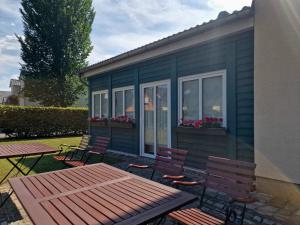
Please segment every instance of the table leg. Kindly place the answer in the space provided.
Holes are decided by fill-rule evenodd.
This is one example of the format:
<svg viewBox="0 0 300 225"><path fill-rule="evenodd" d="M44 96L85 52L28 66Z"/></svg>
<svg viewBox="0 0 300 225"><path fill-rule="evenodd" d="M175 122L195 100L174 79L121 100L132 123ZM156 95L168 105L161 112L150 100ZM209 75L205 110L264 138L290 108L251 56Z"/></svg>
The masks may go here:
<svg viewBox="0 0 300 225"><path fill-rule="evenodd" d="M15 168L25 176L29 174L40 160L41 160L44 155L45 154L41 154L37 159L32 165L26 173L22 171L22 169L17 165L26 157L20 157L22 158L18 160L17 163L15 163L9 158L6 159L14 166L12 168L5 177L1 180L0 184L2 184L4 181ZM4 207L3 206L7 201L10 197L12 195L13 191L10 191L8 195L3 201L1 196L0 208Z"/></svg>
<svg viewBox="0 0 300 225"><path fill-rule="evenodd" d="M24 158L24 156L20 158L17 162L18 163L13 163L8 157L7 159L13 166L11 169L0 182L0 186L12 172Z"/></svg>

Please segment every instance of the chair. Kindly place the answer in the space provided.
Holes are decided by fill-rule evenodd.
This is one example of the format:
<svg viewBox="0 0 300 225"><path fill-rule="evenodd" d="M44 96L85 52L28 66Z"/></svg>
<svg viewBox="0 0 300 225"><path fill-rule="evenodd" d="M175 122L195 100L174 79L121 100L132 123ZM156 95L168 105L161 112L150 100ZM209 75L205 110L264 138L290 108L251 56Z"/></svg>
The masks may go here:
<svg viewBox="0 0 300 225"><path fill-rule="evenodd" d="M90 135L83 135L81 140L79 146L70 145L66 144L62 144L58 147L62 150L55 156L53 156L53 159L59 161L65 161L73 159L74 156L82 158L87 151L91 137Z"/></svg>
<svg viewBox="0 0 300 225"><path fill-rule="evenodd" d="M163 174L163 178L165 179L174 180L178 180L184 178L183 173L184 167L183 169L184 164L188 151L179 149L164 147L159 147L157 151L157 154L155 158L155 162L153 166L147 165L129 164L127 171L130 171L131 168L142 169L152 169L152 171L150 179L152 180L156 171L158 171Z"/></svg>
<svg viewBox="0 0 300 225"><path fill-rule="evenodd" d="M192 208L175 211L171 213L167 216L179 224L188 225L224 225L235 222L240 215L240 224L242 225L246 210L246 204L255 201L251 196L251 192L255 191L255 185L254 187L255 177L254 172L256 165L252 163L209 156L207 164L206 176L204 181L198 182L194 181L190 182L186 181L173 181L174 185L192 186L197 185L202 185L203 187L200 199L200 203L198 208ZM202 211L201 209L206 191L207 188L211 188L229 195L231 199L225 207L224 212L225 219L217 218ZM234 203L241 203L243 207L242 211L239 216L234 207Z"/></svg>
<svg viewBox="0 0 300 225"><path fill-rule="evenodd" d="M108 137L103 137L99 136L97 137L96 138L95 143L90 147L86 154L79 160L71 160L65 161L65 164L72 167L84 166L89 161L91 157L97 155L102 157L102 162L104 158L104 154L106 153L108 146L110 142L110 138Z"/></svg>

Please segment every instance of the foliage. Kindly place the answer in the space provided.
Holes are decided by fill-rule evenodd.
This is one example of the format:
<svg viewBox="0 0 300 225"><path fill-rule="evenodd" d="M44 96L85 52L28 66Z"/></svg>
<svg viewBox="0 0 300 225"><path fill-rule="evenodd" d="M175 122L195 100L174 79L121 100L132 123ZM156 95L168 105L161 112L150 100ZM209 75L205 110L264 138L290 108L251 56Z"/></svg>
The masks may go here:
<svg viewBox="0 0 300 225"><path fill-rule="evenodd" d="M24 38L18 37L22 51L21 55L23 62L21 70L21 78L25 84L23 92L25 96L30 98L31 101L37 101L46 106L60 106L65 107L73 104L85 90L84 86L81 82L76 72L87 65L87 58L92 49L90 38L90 34L95 14L92 4L92 0L61 0L57 1L49 0L21 0L22 9L20 11L22 15L24 27Z"/></svg>
<svg viewBox="0 0 300 225"><path fill-rule="evenodd" d="M49 136L66 135L70 135L86 133L87 129L87 124L88 110L84 108L69 108L47 107L34 107L12 106L0 106L0 129L2 129L2 132L6 134L11 136L22 137L42 137Z"/></svg>
<svg viewBox="0 0 300 225"><path fill-rule="evenodd" d="M8 105L19 105L19 97L15 95L11 95L7 97L6 102L5 104Z"/></svg>

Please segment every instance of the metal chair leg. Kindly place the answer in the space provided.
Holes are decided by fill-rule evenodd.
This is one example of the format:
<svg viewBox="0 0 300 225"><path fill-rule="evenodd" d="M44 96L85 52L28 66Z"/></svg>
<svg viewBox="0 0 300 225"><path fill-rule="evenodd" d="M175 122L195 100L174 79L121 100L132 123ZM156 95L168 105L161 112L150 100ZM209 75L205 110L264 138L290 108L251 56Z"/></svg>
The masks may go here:
<svg viewBox="0 0 300 225"><path fill-rule="evenodd" d="M153 178L155 173L155 169L153 169L150 179L151 181Z"/></svg>

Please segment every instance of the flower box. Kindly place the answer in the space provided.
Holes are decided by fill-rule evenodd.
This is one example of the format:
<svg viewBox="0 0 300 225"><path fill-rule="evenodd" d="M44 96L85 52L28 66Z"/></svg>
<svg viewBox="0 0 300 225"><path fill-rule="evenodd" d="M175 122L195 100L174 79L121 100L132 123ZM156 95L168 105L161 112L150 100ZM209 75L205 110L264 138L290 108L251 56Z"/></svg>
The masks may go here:
<svg viewBox="0 0 300 225"><path fill-rule="evenodd" d="M129 116L123 115L125 116L120 116L111 118L109 122L110 127L115 128L113 127L118 128L133 128L135 123L134 124L134 119L127 117Z"/></svg>
<svg viewBox="0 0 300 225"><path fill-rule="evenodd" d="M89 120L90 126L97 127L107 127L108 123L108 121L109 120L105 119L92 118Z"/></svg>
<svg viewBox="0 0 300 225"><path fill-rule="evenodd" d="M175 127L175 132L178 133L190 134L199 135L204 135L221 136L226 136L227 134L226 129L224 128L202 128L204 127L198 128L184 126L180 126L176 128Z"/></svg>
<svg viewBox="0 0 300 225"><path fill-rule="evenodd" d="M110 120L109 125L110 127L115 128L128 128L126 129L134 128L134 123L121 122L111 121Z"/></svg>

